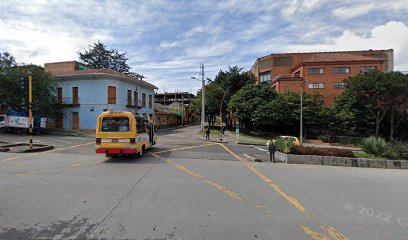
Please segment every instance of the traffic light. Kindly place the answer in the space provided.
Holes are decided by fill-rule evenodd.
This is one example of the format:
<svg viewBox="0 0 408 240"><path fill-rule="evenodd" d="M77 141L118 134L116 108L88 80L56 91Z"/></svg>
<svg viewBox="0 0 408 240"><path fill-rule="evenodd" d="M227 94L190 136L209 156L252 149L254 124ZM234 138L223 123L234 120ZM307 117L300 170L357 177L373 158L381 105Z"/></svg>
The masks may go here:
<svg viewBox="0 0 408 240"><path fill-rule="evenodd" d="M21 96L21 104L23 111L27 111L28 109L28 77L24 76L20 78L20 82Z"/></svg>

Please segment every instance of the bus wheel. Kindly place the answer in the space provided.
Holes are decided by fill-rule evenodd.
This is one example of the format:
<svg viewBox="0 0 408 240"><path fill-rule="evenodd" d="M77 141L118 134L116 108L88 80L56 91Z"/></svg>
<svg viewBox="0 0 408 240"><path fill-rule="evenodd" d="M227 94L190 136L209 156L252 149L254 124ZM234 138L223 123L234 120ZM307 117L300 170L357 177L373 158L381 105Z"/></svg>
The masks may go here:
<svg viewBox="0 0 408 240"><path fill-rule="evenodd" d="M138 154L138 157L142 157L144 153L145 149L145 146L143 145L141 150Z"/></svg>

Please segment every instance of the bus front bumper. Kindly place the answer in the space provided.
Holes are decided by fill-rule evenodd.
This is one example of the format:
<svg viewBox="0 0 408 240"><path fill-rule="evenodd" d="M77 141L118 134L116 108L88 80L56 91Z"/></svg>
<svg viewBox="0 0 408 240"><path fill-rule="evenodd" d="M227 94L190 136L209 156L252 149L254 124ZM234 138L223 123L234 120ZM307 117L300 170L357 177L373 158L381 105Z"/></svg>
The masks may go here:
<svg viewBox="0 0 408 240"><path fill-rule="evenodd" d="M139 152L135 149L131 148L97 148L96 151L96 153L109 154L135 154Z"/></svg>

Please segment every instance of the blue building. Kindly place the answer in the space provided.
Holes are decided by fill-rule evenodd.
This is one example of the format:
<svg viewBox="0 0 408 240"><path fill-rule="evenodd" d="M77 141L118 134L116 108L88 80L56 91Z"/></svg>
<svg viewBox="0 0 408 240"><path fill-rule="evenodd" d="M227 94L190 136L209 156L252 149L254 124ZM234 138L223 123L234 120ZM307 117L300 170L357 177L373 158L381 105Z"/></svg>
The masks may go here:
<svg viewBox="0 0 408 240"><path fill-rule="evenodd" d="M97 117L104 111L115 110L129 111L141 116L144 115L151 116L154 120L154 91L157 87L149 83L138 78L121 73L111 69L90 69L78 62L74 61L67 62L45 63L45 69L60 79L60 84L57 90L57 97L59 102L63 104L62 114L58 115L55 120L55 127L67 129L95 129Z"/></svg>

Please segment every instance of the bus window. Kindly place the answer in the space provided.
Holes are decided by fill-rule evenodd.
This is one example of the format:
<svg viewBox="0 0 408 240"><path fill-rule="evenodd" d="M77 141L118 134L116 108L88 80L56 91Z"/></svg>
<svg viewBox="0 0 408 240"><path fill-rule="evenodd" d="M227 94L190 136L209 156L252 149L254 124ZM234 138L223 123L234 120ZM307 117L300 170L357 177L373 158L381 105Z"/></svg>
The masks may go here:
<svg viewBox="0 0 408 240"><path fill-rule="evenodd" d="M125 117L104 117L102 120L102 127L101 131L104 132L129 132L129 118Z"/></svg>

